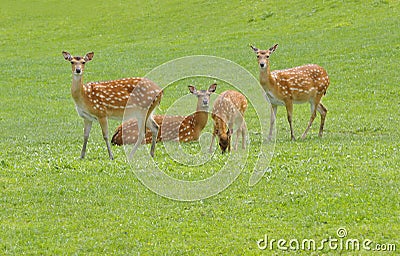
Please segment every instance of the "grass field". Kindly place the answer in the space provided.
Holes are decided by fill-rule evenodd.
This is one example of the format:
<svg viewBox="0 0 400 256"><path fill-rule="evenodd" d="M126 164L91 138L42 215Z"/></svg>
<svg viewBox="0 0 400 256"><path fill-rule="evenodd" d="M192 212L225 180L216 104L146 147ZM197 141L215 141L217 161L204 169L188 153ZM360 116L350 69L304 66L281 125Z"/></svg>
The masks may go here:
<svg viewBox="0 0 400 256"><path fill-rule="evenodd" d="M399 101L400 32L400 2L395 0L338 1L160 1L20 1L2 0L0 11L0 112L1 141L0 147L0 255L100 255L243 255L296 254L371 254L361 242L371 240L371 250L377 248L400 251L400 134ZM305 141L291 142L284 107L278 109L276 145L269 172L254 187L247 186L256 156L250 155L247 166L233 184L216 196L191 202L171 200L155 194L142 184L126 160L123 148L113 147L115 161L109 161L98 123L92 128L86 160L78 161L83 137L83 120L77 115L70 93L71 77L70 64L65 62L61 54L64 49L78 56L94 50L94 60L86 66L85 81L95 81L145 75L157 66L177 58L193 55L209 55L229 59L259 77L255 56L249 47L250 43L264 49L278 42L280 46L271 58L272 69L280 69L314 62L326 68L332 82L323 101L328 109L324 138L318 138L319 116ZM155 160L161 162L171 176L197 179L211 175L212 168L201 166L186 172L186 167L169 159L160 145ZM312 239L319 245L329 237L340 240L355 239L360 241L360 251L325 245L322 250L295 249L297 240ZM187 81L205 89L212 81L203 78L181 81L167 89L158 113L165 111L174 100L187 94ZM309 105L294 105L294 125L296 136L300 136L306 127L309 116ZM235 159L217 154L212 157L216 167ZM257 129L251 122L257 116L250 110L248 118L250 135L256 137ZM261 250L265 237L276 240L271 247ZM348 234L342 239L336 234L339 228L345 228ZM111 121L109 130L114 131L119 122ZM189 150L196 151L198 144L185 145ZM286 239L280 245L288 249L278 248L278 239ZM218 93L230 86L222 83Z"/></svg>

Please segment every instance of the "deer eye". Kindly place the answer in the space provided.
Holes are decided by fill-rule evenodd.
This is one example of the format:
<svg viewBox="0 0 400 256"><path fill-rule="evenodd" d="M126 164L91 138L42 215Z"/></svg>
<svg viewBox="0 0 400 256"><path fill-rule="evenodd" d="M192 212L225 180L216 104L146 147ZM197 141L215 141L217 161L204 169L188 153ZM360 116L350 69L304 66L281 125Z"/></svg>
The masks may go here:
<svg viewBox="0 0 400 256"><path fill-rule="evenodd" d="M74 61L69 62L72 64L75 64Z"/></svg>
<svg viewBox="0 0 400 256"><path fill-rule="evenodd" d="M87 62L83 62L80 64L84 64L83 65Z"/></svg>

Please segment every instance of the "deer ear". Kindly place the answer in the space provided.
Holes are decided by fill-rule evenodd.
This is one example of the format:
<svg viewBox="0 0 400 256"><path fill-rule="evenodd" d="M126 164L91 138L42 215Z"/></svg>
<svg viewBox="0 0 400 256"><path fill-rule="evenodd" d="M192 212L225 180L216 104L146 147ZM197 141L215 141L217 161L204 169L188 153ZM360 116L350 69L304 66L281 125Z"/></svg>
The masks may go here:
<svg viewBox="0 0 400 256"><path fill-rule="evenodd" d="M63 51L62 53L64 57L65 60L67 61L71 61L73 58L69 52Z"/></svg>
<svg viewBox="0 0 400 256"><path fill-rule="evenodd" d="M188 87L190 92L193 94L196 94L197 92L196 88L194 87L196 86L190 85Z"/></svg>
<svg viewBox="0 0 400 256"><path fill-rule="evenodd" d="M86 54L84 58L85 61L87 62L92 60L94 55L94 52L90 52Z"/></svg>
<svg viewBox="0 0 400 256"><path fill-rule="evenodd" d="M270 48L269 49L269 50L271 53L275 51L277 49L278 45L279 44L276 44Z"/></svg>
<svg viewBox="0 0 400 256"><path fill-rule="evenodd" d="M212 83L214 84L210 85L209 90L208 88L208 92L212 93L216 91L217 84L216 83Z"/></svg>
<svg viewBox="0 0 400 256"><path fill-rule="evenodd" d="M253 50L256 54L259 50L259 49L251 45L250 46Z"/></svg>

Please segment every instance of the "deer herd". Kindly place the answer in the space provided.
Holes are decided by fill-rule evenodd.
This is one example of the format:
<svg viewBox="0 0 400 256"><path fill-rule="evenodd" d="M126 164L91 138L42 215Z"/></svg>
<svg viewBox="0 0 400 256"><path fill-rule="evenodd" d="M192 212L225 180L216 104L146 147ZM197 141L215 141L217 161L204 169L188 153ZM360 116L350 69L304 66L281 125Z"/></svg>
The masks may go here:
<svg viewBox="0 0 400 256"><path fill-rule="evenodd" d="M71 92L77 112L84 120L84 138L80 158L85 158L87 144L93 121L97 120L100 124L110 159L114 159L111 148L108 135L108 119L126 119L116 130L110 142L114 145L134 144L129 156L131 159L141 144L151 144L150 155L154 157L156 143L162 141L170 141L187 142L199 140L201 133L208 121L210 98L211 94L216 92L217 84L211 84L207 90L198 90L193 84L188 87L190 93L197 97L197 104L196 111L192 114L187 116L153 115L154 110L160 103L164 93L162 88L147 78L143 77L126 78L108 81L83 83L83 75L85 64L93 59L94 53L89 51L84 57L74 56L64 50L63 55L65 60L70 62L72 66L72 81ZM308 125L301 138L305 138L318 112L322 117L318 136L322 136L327 109L321 102L321 98L325 95L330 82L326 70L318 65L312 64L281 70L270 70L269 57L276 50L278 45L276 44L267 50L261 50L253 46L251 48L257 56L259 71L259 82L265 92L265 96L271 107L270 128L268 137L271 141L276 118L278 105L285 105L290 129L291 140L295 140L292 122L293 104L310 103L311 115ZM248 104L246 97L240 92L233 90L223 91L215 100L212 109L213 131L209 151L213 153L213 146L216 135L222 153L231 151L231 137L236 132L236 138L233 149L237 151L239 136L241 135L243 149L245 149L247 141L246 137L247 131L245 119L245 114Z"/></svg>

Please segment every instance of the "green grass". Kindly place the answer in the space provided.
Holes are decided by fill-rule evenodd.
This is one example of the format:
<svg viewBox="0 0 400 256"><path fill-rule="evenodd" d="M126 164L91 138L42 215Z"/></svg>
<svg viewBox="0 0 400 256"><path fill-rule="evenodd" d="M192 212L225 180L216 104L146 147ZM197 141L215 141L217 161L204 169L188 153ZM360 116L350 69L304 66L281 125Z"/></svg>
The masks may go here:
<svg viewBox="0 0 400 256"><path fill-rule="evenodd" d="M187 255L248 255L271 254L270 250L260 251L256 243L266 235L273 239L314 239L318 241L334 237L338 228L345 227L350 239L370 239L376 243L400 245L400 189L399 80L400 52L399 0L335 1L165 1L158 3L151 1L14 1L4 0L0 12L0 110L1 139L0 144L0 254L11 255L31 254L52 255L66 254ZM249 47L250 43L264 49L278 42L280 46L271 58L272 69L279 69L310 63L319 64L328 70L332 82L323 103L329 108L323 139L317 138L319 117L306 140L291 142L284 107L278 109L277 138L270 171L256 186L248 187L248 181L257 156L250 155L247 167L233 184L216 196L199 201L183 202L166 199L150 191L140 182L126 159L123 148L112 147L117 160L109 162L98 124L94 125L89 142L87 158L82 161L77 160L81 150L83 121L76 114L70 92L71 75L69 64L62 59L61 51L66 50L79 56L91 51L95 52L94 60L86 66L85 82L144 75L164 62L190 55L211 55L229 59L258 76L255 56ZM213 173L213 169L207 166L191 169L169 160L161 145L154 158L161 162L165 171L175 177L195 180ZM164 112L174 100L188 93L186 81L168 88L158 112ZM304 131L309 117L309 105L296 105L294 111L294 126L297 137ZM255 115L250 109L248 115L250 134L257 143L257 128L253 122ZM215 154L211 166L220 166L235 159ZM206 79L193 79L192 84L205 89L212 81ZM343 254L371 254L363 249L357 252L342 250ZM184 145L189 152L197 151L199 144ZM341 251L324 249L315 253L335 254ZM288 254L309 254L315 252L291 250ZM217 92L229 87L223 83ZM119 123L112 121L110 131ZM273 253L282 253L275 245Z"/></svg>

